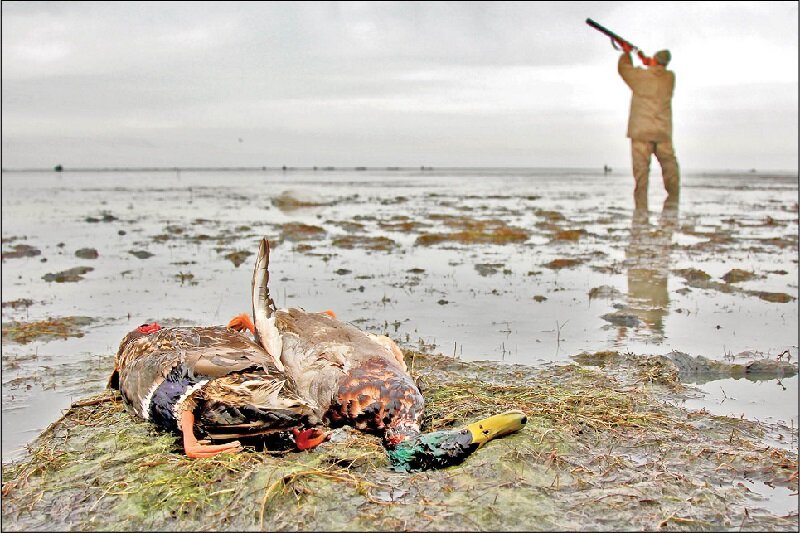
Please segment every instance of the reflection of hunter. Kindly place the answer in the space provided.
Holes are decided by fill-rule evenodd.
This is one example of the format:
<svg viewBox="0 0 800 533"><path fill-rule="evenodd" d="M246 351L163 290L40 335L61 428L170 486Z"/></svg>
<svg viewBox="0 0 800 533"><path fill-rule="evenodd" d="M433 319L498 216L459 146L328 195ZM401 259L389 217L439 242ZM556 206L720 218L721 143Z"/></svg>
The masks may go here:
<svg viewBox="0 0 800 533"><path fill-rule="evenodd" d="M678 209L674 204L665 203L657 228L650 225L647 210L636 209L633 214L629 244L626 250L626 261L628 284L628 303L627 310L636 315L652 332L654 340L659 341L663 340L664 332L663 320L667 313L669 304L668 283L672 238L678 222Z"/></svg>
<svg viewBox="0 0 800 533"><path fill-rule="evenodd" d="M610 37L613 46L617 49L617 44L623 51L618 62L618 72L632 92L627 134L631 141L632 165L635 182L634 197L636 208L647 209L647 195L651 155L655 155L661 167L664 186L668 194L668 200L672 203L677 203L679 195L680 181L679 168L672 141L672 114L671 103L675 82L675 74L665 68L672 58L669 50L661 50L652 57L647 57L641 50L591 19L586 19L587 24ZM634 50L646 68L634 67L630 54Z"/></svg>

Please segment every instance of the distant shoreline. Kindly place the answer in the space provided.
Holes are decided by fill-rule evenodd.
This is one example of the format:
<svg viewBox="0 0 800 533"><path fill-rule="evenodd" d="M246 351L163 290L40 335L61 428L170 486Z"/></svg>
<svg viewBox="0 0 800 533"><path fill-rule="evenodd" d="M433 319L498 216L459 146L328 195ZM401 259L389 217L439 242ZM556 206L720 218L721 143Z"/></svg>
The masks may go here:
<svg viewBox="0 0 800 533"><path fill-rule="evenodd" d="M363 166L253 166L204 166L200 167L182 166L128 167L58 167L50 168L3 168L1 172L127 172L131 171L154 172L196 171L200 172L211 171L331 171L338 170L357 171L384 170L397 171L420 170L434 170L432 166L375 166L371 167ZM475 167L437 167L437 170L461 170Z"/></svg>
<svg viewBox="0 0 800 533"><path fill-rule="evenodd" d="M351 172L388 171L406 172L413 171L472 171L574 171L603 173L602 167L507 167L493 166L487 167L429 166L425 165L417 166L226 166L162 166L144 167L138 166L122 167L118 166L104 167L65 167L60 165L50 168L0 168L1 173L63 173L138 172L294 172L320 172L343 171ZM700 169L698 170L684 170L684 174L701 175L731 174L744 176L749 175L765 176L774 175L781 177L798 176L798 170L774 169ZM610 174L621 175L630 174L628 167L615 171L611 169Z"/></svg>

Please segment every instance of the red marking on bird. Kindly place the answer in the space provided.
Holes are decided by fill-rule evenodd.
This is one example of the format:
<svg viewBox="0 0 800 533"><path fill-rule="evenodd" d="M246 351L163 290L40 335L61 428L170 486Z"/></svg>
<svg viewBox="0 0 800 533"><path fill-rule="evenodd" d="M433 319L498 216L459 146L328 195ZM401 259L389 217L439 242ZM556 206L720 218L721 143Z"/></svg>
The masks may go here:
<svg viewBox="0 0 800 533"><path fill-rule="evenodd" d="M153 333L158 331L162 328L158 323L154 322L149 324L146 323L141 325L138 329L141 333L148 334Z"/></svg>

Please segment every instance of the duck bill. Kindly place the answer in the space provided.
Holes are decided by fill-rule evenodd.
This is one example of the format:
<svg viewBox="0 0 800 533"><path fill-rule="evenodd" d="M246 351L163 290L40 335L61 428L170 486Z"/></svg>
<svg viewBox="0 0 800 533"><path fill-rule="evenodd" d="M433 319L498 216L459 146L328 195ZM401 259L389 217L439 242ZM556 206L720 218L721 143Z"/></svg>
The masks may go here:
<svg viewBox="0 0 800 533"><path fill-rule="evenodd" d="M389 443L387 450L394 469L398 471L415 472L437 468L443 468L461 463L471 454L490 440L518 431L524 426L527 420L524 412L515 410L492 416L457 430L445 430L422 434L408 438L396 444Z"/></svg>
<svg viewBox="0 0 800 533"><path fill-rule="evenodd" d="M479 448L492 439L504 436L516 432L523 428L527 421L527 416L521 411L517 410L507 411L507 412L492 416L468 425L467 428L472 436L473 444L477 444Z"/></svg>

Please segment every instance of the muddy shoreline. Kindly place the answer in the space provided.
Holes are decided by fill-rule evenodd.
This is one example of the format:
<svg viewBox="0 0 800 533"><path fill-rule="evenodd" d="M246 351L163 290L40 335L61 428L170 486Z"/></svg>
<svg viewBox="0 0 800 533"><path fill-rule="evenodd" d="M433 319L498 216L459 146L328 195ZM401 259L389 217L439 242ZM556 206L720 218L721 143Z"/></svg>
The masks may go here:
<svg viewBox="0 0 800 533"><path fill-rule="evenodd" d="M101 393L120 338L146 320L169 325L218 325L249 308L250 264L257 241L267 235L276 248L273 258L276 303L315 309L331 309L360 328L393 337L404 349L443 354L459 364L488 359L545 372L553 365L571 365L583 353L647 354L654 362L675 353L686 354L703 373L677 364L678 379L695 385L669 400L676 408L744 419L762 425L797 427L798 376L789 372L797 360L797 176L687 174L679 214L655 210L642 217L630 212L628 178L582 170L491 170L233 172L3 174L3 464L31 460L25 447L74 403ZM764 506L783 504L787 497L744 478L743 485L765 495ZM590 366L591 372L627 374L622 363L607 360Z"/></svg>

